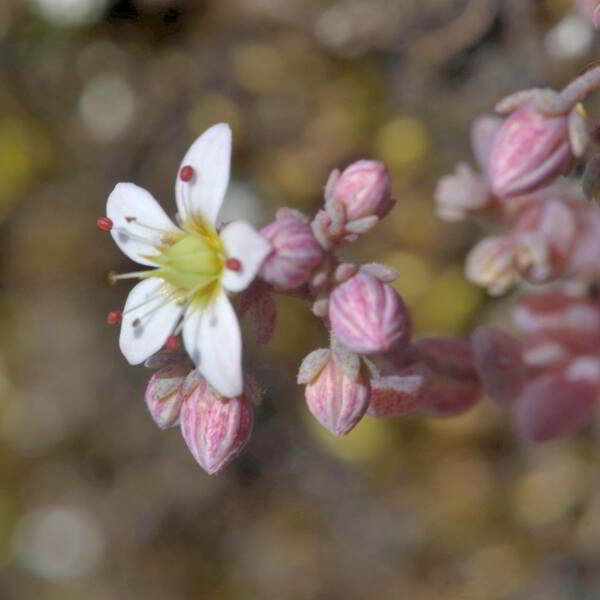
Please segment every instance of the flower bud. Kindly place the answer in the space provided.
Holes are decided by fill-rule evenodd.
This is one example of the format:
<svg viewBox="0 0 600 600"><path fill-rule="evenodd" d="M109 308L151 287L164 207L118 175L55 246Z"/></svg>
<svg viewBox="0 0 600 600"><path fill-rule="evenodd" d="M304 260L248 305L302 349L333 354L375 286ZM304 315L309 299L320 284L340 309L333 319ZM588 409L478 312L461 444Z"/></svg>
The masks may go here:
<svg viewBox="0 0 600 600"><path fill-rule="evenodd" d="M155 422L162 430L178 424L182 400L179 393L180 388L191 368L186 365L176 364L172 364L161 368L152 375L147 386L145 394L145 400L150 413Z"/></svg>
<svg viewBox="0 0 600 600"><path fill-rule="evenodd" d="M389 174L383 163L372 160L359 160L346 168L335 182L332 188L332 197L344 207L346 223L370 216L384 217L394 205L394 201L391 197L391 182Z"/></svg>
<svg viewBox="0 0 600 600"><path fill-rule="evenodd" d="M517 278L517 273L514 263L514 242L509 236L495 236L482 239L472 248L466 259L466 277L475 284L485 287L491 295L499 295L507 291L515 282Z"/></svg>
<svg viewBox="0 0 600 600"><path fill-rule="evenodd" d="M471 340L476 366L486 394L494 401L500 404L509 404L517 399L524 385L526 377L526 369L523 359L523 351L518 341L514 337L495 327L480 326L473 333Z"/></svg>
<svg viewBox="0 0 600 600"><path fill-rule="evenodd" d="M479 175L467 165L462 163L456 166L455 173L444 176L438 182L434 195L436 206L436 213L441 219L451 222L464 220L467 216L479 213L489 206L493 199L488 183L485 178Z"/></svg>
<svg viewBox="0 0 600 600"><path fill-rule="evenodd" d="M359 354L369 354L386 352L396 345L409 342L412 329L410 315L402 299L396 290L365 271L362 271L344 283L336 287L330 296L329 315L333 332L344 346Z"/></svg>
<svg viewBox="0 0 600 600"><path fill-rule="evenodd" d="M489 173L492 189L495 195L501 198L522 194L544 186L566 169L572 157L568 128L568 117L561 115L553 117L545 116L526 105L512 113L500 128L494 139L489 162Z"/></svg>
<svg viewBox="0 0 600 600"><path fill-rule="evenodd" d="M356 378L350 377L342 367L338 365L335 359L331 359L312 381L305 387L305 397L308 408L315 418L325 427L334 434L340 436L349 433L362 418L369 405L370 389L369 378L365 368L361 368Z"/></svg>
<svg viewBox="0 0 600 600"><path fill-rule="evenodd" d="M574 213L565 203L557 200L534 203L525 209L515 225L513 234L514 244L515 265L521 276L534 283L543 283L559 277L565 270L574 247L577 233L577 226Z"/></svg>
<svg viewBox="0 0 600 600"><path fill-rule="evenodd" d="M244 395L231 398L225 398L219 395L203 381L194 390L183 404L180 418L182 435L189 449L196 460L207 473L214 474L230 463L241 451L249 439L252 430L254 417L250 401Z"/></svg>
<svg viewBox="0 0 600 600"><path fill-rule="evenodd" d="M596 403L598 392L597 384L587 379L568 380L564 373L559 371L554 373L540 376L527 385L517 403L514 417L517 430L525 440L533 442L544 442L568 434L587 424L591 418Z"/></svg>
<svg viewBox="0 0 600 600"><path fill-rule="evenodd" d="M314 236L310 225L302 219L293 217L276 220L262 228L260 232L272 245L272 251L263 264L259 273L263 279L275 286L284 289L291 289L296 288L309 280L313 271L321 263L323 251L320 245Z"/></svg>

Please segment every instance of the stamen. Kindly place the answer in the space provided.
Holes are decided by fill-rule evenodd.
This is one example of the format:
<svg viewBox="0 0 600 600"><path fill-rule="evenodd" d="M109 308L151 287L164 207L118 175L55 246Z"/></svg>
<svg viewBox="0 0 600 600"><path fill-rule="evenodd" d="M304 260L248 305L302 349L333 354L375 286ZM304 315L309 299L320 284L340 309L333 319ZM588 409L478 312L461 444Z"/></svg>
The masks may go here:
<svg viewBox="0 0 600 600"><path fill-rule="evenodd" d="M113 222L110 218L106 217L97 217L96 222L97 225L100 230L104 232L110 232L113 227Z"/></svg>
<svg viewBox="0 0 600 600"><path fill-rule="evenodd" d="M122 320L122 312L118 311L111 311L107 316L107 323L110 325L114 325L119 324Z"/></svg>
<svg viewBox="0 0 600 600"><path fill-rule="evenodd" d="M133 272L129 273L117 274L113 272L109 273L108 278L110 283L113 284L122 279L141 279L148 275L152 275L154 273L154 269L152 270Z"/></svg>
<svg viewBox="0 0 600 600"><path fill-rule="evenodd" d="M174 351L179 350L181 343L180 338L176 335L172 335L167 338L166 345L167 349Z"/></svg>
<svg viewBox="0 0 600 600"><path fill-rule="evenodd" d="M181 168L180 173L180 179L185 182L187 182L191 181L195 174L193 167L186 165Z"/></svg>
<svg viewBox="0 0 600 600"><path fill-rule="evenodd" d="M228 258L225 262L225 267L230 270L236 272L238 272L242 270L242 264L240 260L236 258Z"/></svg>

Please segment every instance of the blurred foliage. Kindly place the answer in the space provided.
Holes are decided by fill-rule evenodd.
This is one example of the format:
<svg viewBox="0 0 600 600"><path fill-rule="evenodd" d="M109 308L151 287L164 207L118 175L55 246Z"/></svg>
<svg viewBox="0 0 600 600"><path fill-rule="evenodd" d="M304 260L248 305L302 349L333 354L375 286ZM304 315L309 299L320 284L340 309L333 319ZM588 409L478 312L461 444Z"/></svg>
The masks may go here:
<svg viewBox="0 0 600 600"><path fill-rule="evenodd" d="M247 361L267 390L252 440L240 460L215 478L202 474L176 431L158 432L141 399L149 372L129 367L117 351L117 332L104 324L104 315L123 304L127 287L107 285L107 272L127 268L125 259L93 223L116 181L129 180L148 188L170 211L174 173L183 152L202 129L222 119L231 123L235 134L234 178L226 210L261 225L283 204L309 212L318 210L328 172L362 156L385 160L392 172L397 207L381 228L348 250L348 259L385 261L401 271L397 286L413 310L418 332L466 333L485 307L486 298L463 279L462 262L478 231L470 225L445 225L434 218L431 197L435 182L459 160L471 161L468 124L504 94L530 84L561 85L596 57L600 45L592 27L564 0L4 0L0 5L0 214L2 235L0 315L0 598L10 600L249 599L563 600L600 598L600 500L596 427L571 439L534 449L518 445L504 413L487 404L462 417L446 420L418 419L384 422L366 418L348 438L335 439L309 417L294 375L301 358L326 338L317 321L296 299L280 300L280 331L267 349L248 344Z"/></svg>

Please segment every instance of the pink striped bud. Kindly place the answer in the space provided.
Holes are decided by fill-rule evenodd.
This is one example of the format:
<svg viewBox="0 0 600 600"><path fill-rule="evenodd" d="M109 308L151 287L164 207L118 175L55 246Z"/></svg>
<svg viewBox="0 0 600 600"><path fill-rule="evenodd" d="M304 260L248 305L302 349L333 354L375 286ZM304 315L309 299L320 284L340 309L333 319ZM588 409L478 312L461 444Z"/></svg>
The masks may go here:
<svg viewBox="0 0 600 600"><path fill-rule="evenodd" d="M598 385L587 379L579 379L571 380L567 379L564 372L560 371L538 377L527 385L517 403L514 417L517 430L525 440L533 442L544 442L568 434L586 425L590 420L596 403L598 392Z"/></svg>
<svg viewBox="0 0 600 600"><path fill-rule="evenodd" d="M544 186L566 169L572 157L568 127L568 117L563 115L552 117L546 116L527 106L513 112L503 124L495 136L489 160L489 173L492 189L496 196L503 198L522 194Z"/></svg>
<svg viewBox="0 0 600 600"><path fill-rule="evenodd" d="M574 213L565 203L557 200L534 203L524 211L515 225L513 235L514 243L515 265L521 276L534 283L543 283L556 278L564 272L574 247L577 233L577 226Z"/></svg>
<svg viewBox="0 0 600 600"><path fill-rule="evenodd" d="M183 404L180 418L182 435L194 458L208 474L214 474L229 464L243 449L250 437L254 418L251 403L244 395L232 398L221 397L204 382L200 382Z"/></svg>
<svg viewBox="0 0 600 600"><path fill-rule="evenodd" d="M350 376L347 371L332 357L311 382L306 385L305 392L305 397L308 408L315 418L332 433L339 436L348 434L362 418L369 406L370 390L369 377L364 367L361 368L355 377Z"/></svg>
<svg viewBox="0 0 600 600"><path fill-rule="evenodd" d="M494 401L500 404L509 404L516 400L525 384L526 374L526 369L523 359L523 352L520 344L514 337L495 327L479 326L472 335L471 340L476 366L486 394Z"/></svg>
<svg viewBox="0 0 600 600"><path fill-rule="evenodd" d="M371 354L385 352L395 346L409 341L412 329L410 315L402 299L396 290L365 271L362 271L344 283L336 287L330 296L329 315L333 332L344 346L359 354Z"/></svg>
<svg viewBox="0 0 600 600"><path fill-rule="evenodd" d="M263 279L275 286L284 289L291 289L296 288L309 280L314 269L320 264L323 254L322 248L314 236L310 225L302 219L293 217L276 220L262 228L260 232L271 244L273 249L271 253L264 262L259 273Z"/></svg>
<svg viewBox="0 0 600 600"><path fill-rule="evenodd" d="M596 351L600 346L600 305L588 299L570 296L557 292L547 292L549 293L531 295L521 299L518 305L514 307L512 312L513 320L517 328L528 334L536 334L555 341L573 351L579 353L587 353Z"/></svg>
<svg viewBox="0 0 600 600"><path fill-rule="evenodd" d="M155 422L162 430L178 424L182 400L180 397L179 390L190 370L190 366L179 364L170 364L161 368L153 374L147 386L145 394L145 400L150 413Z"/></svg>
<svg viewBox="0 0 600 600"><path fill-rule="evenodd" d="M335 182L332 188L332 197L343 206L346 222L354 221L366 217L373 216L384 217L394 205L394 201L391 196L391 182L389 174L383 163L372 160L359 160L346 168Z"/></svg>

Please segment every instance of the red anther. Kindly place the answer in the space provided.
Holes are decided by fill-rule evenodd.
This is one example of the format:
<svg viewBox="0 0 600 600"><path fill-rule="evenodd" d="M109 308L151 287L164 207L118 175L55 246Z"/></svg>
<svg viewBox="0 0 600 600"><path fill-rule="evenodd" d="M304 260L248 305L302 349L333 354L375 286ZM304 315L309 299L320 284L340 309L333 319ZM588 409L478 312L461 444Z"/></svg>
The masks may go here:
<svg viewBox="0 0 600 600"><path fill-rule="evenodd" d="M167 338L166 345L167 349L174 351L179 349L180 348L181 342L179 337L180 336L172 335Z"/></svg>
<svg viewBox="0 0 600 600"><path fill-rule="evenodd" d="M225 265L226 268L233 271L238 272L242 270L242 264L240 260L236 258L230 258L226 260Z"/></svg>
<svg viewBox="0 0 600 600"><path fill-rule="evenodd" d="M118 311L111 311L107 316L107 323L111 325L119 324L122 320L122 312Z"/></svg>
<svg viewBox="0 0 600 600"><path fill-rule="evenodd" d="M113 222L110 218L106 217L97 217L96 222L97 225L100 230L104 232L110 232L113 227Z"/></svg>
<svg viewBox="0 0 600 600"><path fill-rule="evenodd" d="M193 167L192 167L188 165L181 168L180 173L180 179L185 182L189 182L194 176L194 172L195 174Z"/></svg>

